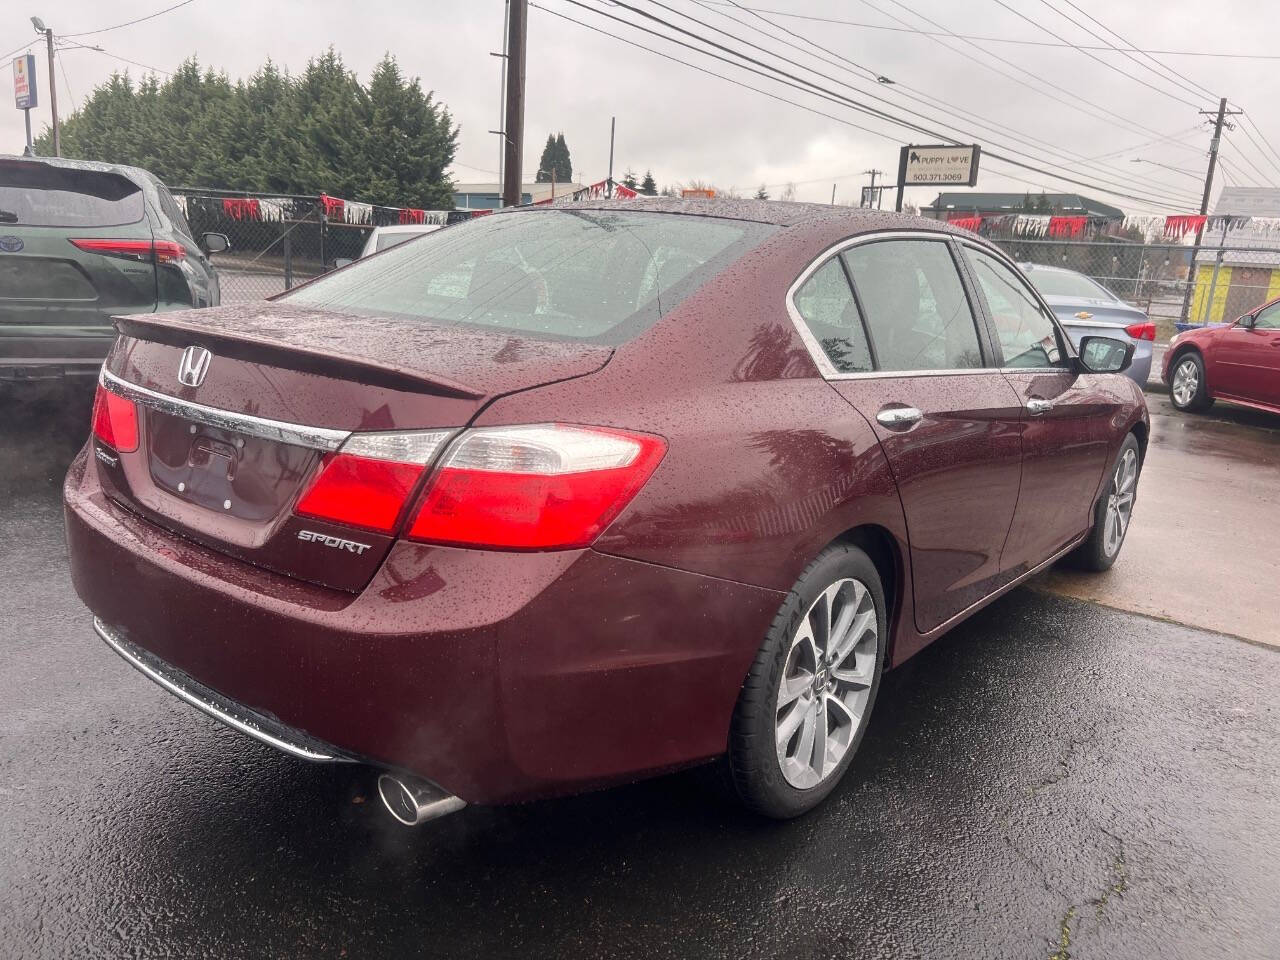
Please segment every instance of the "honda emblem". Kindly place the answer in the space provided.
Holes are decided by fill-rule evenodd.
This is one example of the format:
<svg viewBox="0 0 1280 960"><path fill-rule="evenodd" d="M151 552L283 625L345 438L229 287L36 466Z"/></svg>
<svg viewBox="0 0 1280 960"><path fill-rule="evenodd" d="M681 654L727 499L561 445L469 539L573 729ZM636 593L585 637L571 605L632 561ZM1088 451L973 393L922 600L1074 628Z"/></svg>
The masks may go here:
<svg viewBox="0 0 1280 960"><path fill-rule="evenodd" d="M203 347L189 346L183 351L178 368L178 379L181 384L192 387L199 387L206 376L211 360L211 353Z"/></svg>

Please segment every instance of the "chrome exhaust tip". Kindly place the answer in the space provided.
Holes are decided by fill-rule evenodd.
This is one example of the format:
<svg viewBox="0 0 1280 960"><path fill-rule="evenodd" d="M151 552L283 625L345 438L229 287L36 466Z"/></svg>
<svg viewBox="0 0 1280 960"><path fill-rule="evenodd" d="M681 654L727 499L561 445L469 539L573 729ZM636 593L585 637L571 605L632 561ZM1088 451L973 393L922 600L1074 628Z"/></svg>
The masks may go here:
<svg viewBox="0 0 1280 960"><path fill-rule="evenodd" d="M397 821L408 826L416 826L465 808L466 802L450 794L431 782L411 777L383 773L378 778L377 784L379 795L385 807Z"/></svg>

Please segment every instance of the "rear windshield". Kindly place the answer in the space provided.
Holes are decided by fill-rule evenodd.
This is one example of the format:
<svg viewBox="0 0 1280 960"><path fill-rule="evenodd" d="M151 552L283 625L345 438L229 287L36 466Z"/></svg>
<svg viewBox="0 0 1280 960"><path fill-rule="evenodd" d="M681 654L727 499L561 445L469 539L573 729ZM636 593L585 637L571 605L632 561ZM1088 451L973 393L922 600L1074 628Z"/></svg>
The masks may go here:
<svg viewBox="0 0 1280 960"><path fill-rule="evenodd" d="M1054 296L1113 300L1113 294L1086 276L1070 272L1051 270L1039 270L1032 268L1024 271L1027 276L1041 295L1047 297Z"/></svg>
<svg viewBox="0 0 1280 960"><path fill-rule="evenodd" d="M548 210L486 217L436 231L428 236L314 282L283 298L289 302L360 315L397 316L561 339L618 344L641 332L715 273L778 229L766 224L650 212Z"/></svg>
<svg viewBox="0 0 1280 960"><path fill-rule="evenodd" d="M139 222L144 216L144 201L141 188L126 177L113 173L54 167L40 162L0 163L0 224L61 227L117 226Z"/></svg>

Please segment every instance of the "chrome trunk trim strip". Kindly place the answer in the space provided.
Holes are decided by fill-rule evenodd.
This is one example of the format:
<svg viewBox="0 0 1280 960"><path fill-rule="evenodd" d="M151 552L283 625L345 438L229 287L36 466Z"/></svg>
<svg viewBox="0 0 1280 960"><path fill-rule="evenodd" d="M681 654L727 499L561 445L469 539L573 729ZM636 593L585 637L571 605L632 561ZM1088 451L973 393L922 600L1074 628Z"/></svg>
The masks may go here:
<svg viewBox="0 0 1280 960"><path fill-rule="evenodd" d="M260 438L329 452L336 451L350 435L349 431L303 425L253 416L215 408L177 398L134 384L111 373L103 366L99 381L105 389L164 413L217 428Z"/></svg>

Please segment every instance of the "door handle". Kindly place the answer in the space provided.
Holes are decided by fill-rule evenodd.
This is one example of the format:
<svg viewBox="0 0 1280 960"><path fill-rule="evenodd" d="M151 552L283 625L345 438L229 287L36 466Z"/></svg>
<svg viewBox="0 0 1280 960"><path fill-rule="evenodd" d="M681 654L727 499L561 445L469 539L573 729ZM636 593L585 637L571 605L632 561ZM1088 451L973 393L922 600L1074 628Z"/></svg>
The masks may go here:
<svg viewBox="0 0 1280 960"><path fill-rule="evenodd" d="M1031 416L1038 416L1047 413L1053 409L1054 405L1052 401L1039 398L1032 398L1026 401L1026 408Z"/></svg>
<svg viewBox="0 0 1280 960"><path fill-rule="evenodd" d="M876 416L877 422L886 427L907 427L919 422L923 417L922 411L913 407L895 407L883 409Z"/></svg>

